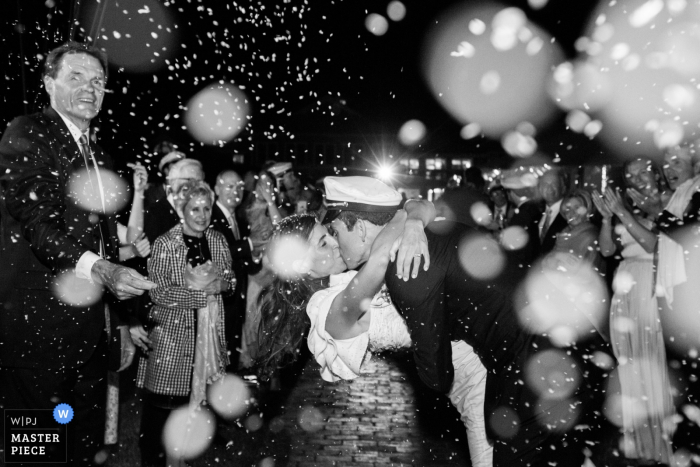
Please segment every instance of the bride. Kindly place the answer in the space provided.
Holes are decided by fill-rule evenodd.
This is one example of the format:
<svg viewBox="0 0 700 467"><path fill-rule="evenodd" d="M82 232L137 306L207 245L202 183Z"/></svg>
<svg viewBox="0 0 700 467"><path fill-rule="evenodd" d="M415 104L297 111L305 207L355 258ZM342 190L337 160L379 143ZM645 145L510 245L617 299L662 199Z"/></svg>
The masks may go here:
<svg viewBox="0 0 700 467"><path fill-rule="evenodd" d="M304 337L320 368L322 379L332 382L357 378L374 352L410 347L411 342L407 326L392 303L383 283L385 273L391 261L397 257L397 268L407 280L411 266L417 274L420 256L424 256L425 270L429 265L427 242L423 229L436 215L431 203L420 201L406 202L405 210L398 211L372 244L369 258L359 271L348 271L339 252L337 240L311 215L295 215L283 219L278 226L268 247L268 256L276 275L274 281L260 296L259 363L263 377L295 359ZM466 427L472 466L491 467L493 449L486 437L483 408L486 377L486 370L470 346L462 341L452 343L453 364L455 372L454 382L448 395L453 405L457 408Z"/></svg>

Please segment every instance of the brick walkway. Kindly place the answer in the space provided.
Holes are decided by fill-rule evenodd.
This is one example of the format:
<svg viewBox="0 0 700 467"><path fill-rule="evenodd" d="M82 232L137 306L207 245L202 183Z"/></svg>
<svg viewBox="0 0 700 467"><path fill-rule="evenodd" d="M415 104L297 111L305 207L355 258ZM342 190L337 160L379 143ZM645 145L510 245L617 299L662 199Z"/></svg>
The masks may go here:
<svg viewBox="0 0 700 467"><path fill-rule="evenodd" d="M304 367L279 416L270 425L274 428L283 426L291 441L289 453L284 460L275 455L276 465L301 466L401 466L405 465L428 466L469 466L466 433L457 413L448 400L423 387L414 372L410 355L374 358L368 368L368 374L354 381L334 383L325 383L320 377L316 363L310 360Z"/></svg>
<svg viewBox="0 0 700 467"><path fill-rule="evenodd" d="M263 423L250 423L260 419L253 410L248 418L229 425L220 423L217 438L203 455L190 464L195 467L232 466L279 467L372 466L470 466L465 429L447 398L429 390L419 381L410 354L375 357L369 366L367 375L351 382L327 383L320 378L317 364L312 359L299 367L294 378L287 378L282 390L259 395ZM135 467L139 465L138 432L141 405L138 391L123 382L119 444L111 449L109 467Z"/></svg>

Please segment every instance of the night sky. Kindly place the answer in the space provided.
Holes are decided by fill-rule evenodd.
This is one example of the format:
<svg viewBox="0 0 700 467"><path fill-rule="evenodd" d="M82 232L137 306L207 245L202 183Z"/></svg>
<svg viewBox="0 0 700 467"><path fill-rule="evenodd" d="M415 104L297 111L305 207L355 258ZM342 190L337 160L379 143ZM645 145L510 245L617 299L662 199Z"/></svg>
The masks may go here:
<svg viewBox="0 0 700 467"><path fill-rule="evenodd" d="M261 140L287 141L308 134L337 134L339 139L381 134L393 142L401 124L410 119L420 119L428 129L419 152L456 153L482 153L494 155L493 164L504 165L500 143L481 136L465 142L459 135L461 126L431 97L420 71L425 31L439 13L456 2L405 0L406 16L401 22L390 21L387 33L376 37L364 25L369 13L387 14L388 2L375 0L254 2L159 0L176 25L168 31L155 29L158 39L144 31L135 31L129 44L123 37L129 26L117 28L128 55L151 54L169 38L173 40L159 59L169 56L167 64L145 72L111 66L108 87L115 92L106 96L100 119L100 141L116 159L124 162L145 159L159 140L172 139L187 153L205 161L228 157L232 152L247 153ZM38 57L68 37L71 10L75 3L63 0L10 0L3 2L1 52L7 57L3 71L1 118L4 127L13 117L46 105L37 65L42 61ZM182 130L182 109L193 94L217 80L236 83L247 94L252 110L247 128L223 148L202 146ZM503 4L521 7L530 19L552 34L569 57L574 57L574 42L581 35L595 1L550 0L541 10L532 10L524 0L514 0ZM151 17L151 29L165 23L153 13L155 0L103 0L99 5L93 0L84 0L78 4L81 22L76 34L80 40L101 21L105 32L128 16L113 13L139 7L141 19ZM601 152L595 142L566 130L561 116L547 128L540 129L538 144L545 153L568 151L584 153ZM113 34L106 33L107 40L99 39L97 45L109 48L118 42ZM101 19L96 5L108 7L107 15ZM581 157L570 157L569 162L582 162ZM24 34L18 34L19 24L24 25Z"/></svg>

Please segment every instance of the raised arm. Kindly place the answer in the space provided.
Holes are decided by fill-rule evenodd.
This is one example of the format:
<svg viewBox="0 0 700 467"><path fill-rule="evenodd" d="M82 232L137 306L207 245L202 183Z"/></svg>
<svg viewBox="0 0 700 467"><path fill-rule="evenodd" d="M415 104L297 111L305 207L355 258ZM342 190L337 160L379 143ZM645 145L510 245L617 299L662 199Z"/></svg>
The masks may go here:
<svg viewBox="0 0 700 467"><path fill-rule="evenodd" d="M128 222L127 237L127 243L133 243L143 234L144 224L144 194L148 180L148 174L145 168L139 163L133 164L129 163L128 166L133 169L134 196L133 197L131 211Z"/></svg>
<svg viewBox="0 0 700 467"><path fill-rule="evenodd" d="M358 335L364 330L358 320L369 310L371 301L380 289L390 261L390 251L394 242L403 231L407 216L405 211L400 210L376 237L372 245L369 258L344 291L337 295L333 301L326 320L325 330L335 339L348 339Z"/></svg>
<svg viewBox="0 0 700 467"><path fill-rule="evenodd" d="M609 209L621 222L634 239L643 247L646 252L653 253L657 239L657 234L643 226L636 217L625 208L620 193L608 188L606 191L604 200Z"/></svg>
<svg viewBox="0 0 700 467"><path fill-rule="evenodd" d="M601 255L605 257L610 257L616 252L617 246L614 241L613 236L612 220L613 214L608 207L602 195L595 189L591 196L594 204L602 217L602 223L598 238Z"/></svg>

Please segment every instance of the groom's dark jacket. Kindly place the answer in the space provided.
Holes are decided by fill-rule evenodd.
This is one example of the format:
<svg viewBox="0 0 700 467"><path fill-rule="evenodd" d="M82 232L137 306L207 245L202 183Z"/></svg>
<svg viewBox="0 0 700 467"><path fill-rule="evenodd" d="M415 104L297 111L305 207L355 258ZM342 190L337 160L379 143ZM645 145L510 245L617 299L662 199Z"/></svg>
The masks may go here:
<svg viewBox="0 0 700 467"><path fill-rule="evenodd" d="M498 252L498 246L488 237L467 226L450 222L435 222L426 230L431 265L427 272L421 269L417 277L406 282L396 277L396 265L391 263L384 278L392 299L407 323L413 344L414 358L420 378L430 387L442 392L450 391L454 374L450 342L462 340L472 346L487 371L484 413L488 437L503 439L505 444L497 444L494 456L494 466L545 465L552 461L558 465L581 465L583 444L599 432L596 419L602 396L601 383L604 375L592 362L591 356L609 348L599 335L561 350L555 348L546 335L530 334L521 327L514 305L515 295L524 270L508 263L508 256ZM533 386L528 374L535 374L535 383L540 384L539 375L547 382L553 365L562 364L561 375L568 381L577 381L573 392L565 397L547 399ZM555 425L566 420L563 429L549 429L548 425ZM588 427L584 432L573 433L574 427L581 425ZM552 350L554 354L539 354L546 350ZM472 243L478 237L482 243Z"/></svg>

